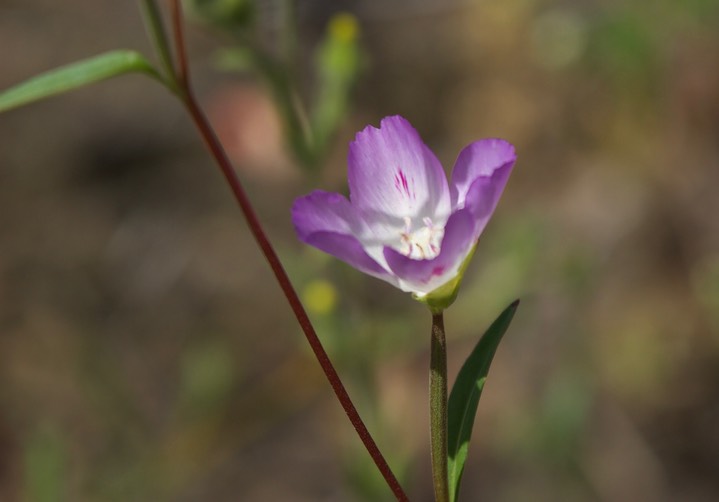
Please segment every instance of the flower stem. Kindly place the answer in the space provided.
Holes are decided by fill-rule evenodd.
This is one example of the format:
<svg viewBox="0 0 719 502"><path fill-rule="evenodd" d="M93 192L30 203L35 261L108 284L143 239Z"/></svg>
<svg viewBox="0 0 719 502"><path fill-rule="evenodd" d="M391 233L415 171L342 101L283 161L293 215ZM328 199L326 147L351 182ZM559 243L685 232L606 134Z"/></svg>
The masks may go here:
<svg viewBox="0 0 719 502"><path fill-rule="evenodd" d="M436 502L448 502L449 498L448 481L447 444L447 366L446 343L443 315L443 311L432 315L431 349L430 362L430 420L431 454L433 481Z"/></svg>
<svg viewBox="0 0 719 502"><path fill-rule="evenodd" d="M171 12L171 21L173 29L173 41L177 59L176 64L177 69L175 76L180 87L185 90L189 100L195 102L189 78L189 59L184 38L183 19L183 13L181 4L179 0L169 0Z"/></svg>
<svg viewBox="0 0 719 502"><path fill-rule="evenodd" d="M155 0L141 0L141 6L143 15L148 33L157 52L166 75L166 77L174 75L175 71L171 52L169 46L159 10Z"/></svg>
<svg viewBox="0 0 719 502"><path fill-rule="evenodd" d="M377 446L360 416L321 343L311 322L275 251L268 239L259 220L225 151L196 99L190 83L190 73L184 43L180 0L170 0L175 43L176 47L178 75L175 76L181 89L180 96L198 130L231 189L244 215L251 232L270 266L285 296L319 363L351 423L398 501L404 502L409 500Z"/></svg>

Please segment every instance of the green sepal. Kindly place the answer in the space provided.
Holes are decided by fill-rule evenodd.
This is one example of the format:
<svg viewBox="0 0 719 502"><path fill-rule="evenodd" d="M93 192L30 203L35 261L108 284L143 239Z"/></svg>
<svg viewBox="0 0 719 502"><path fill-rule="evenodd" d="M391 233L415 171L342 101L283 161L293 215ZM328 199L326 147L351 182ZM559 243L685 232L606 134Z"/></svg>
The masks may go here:
<svg viewBox="0 0 719 502"><path fill-rule="evenodd" d="M425 295L421 297L415 294L412 295L414 299L420 302L425 303L433 314L438 314L442 312L452 304L456 299L458 294L462 279L476 248L475 244L461 265L456 276L448 282Z"/></svg>

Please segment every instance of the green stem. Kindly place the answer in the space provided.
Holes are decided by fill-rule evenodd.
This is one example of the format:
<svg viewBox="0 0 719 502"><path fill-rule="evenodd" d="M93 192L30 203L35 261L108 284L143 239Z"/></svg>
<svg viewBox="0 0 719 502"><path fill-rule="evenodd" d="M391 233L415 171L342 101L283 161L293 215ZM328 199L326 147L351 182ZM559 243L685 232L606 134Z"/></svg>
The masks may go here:
<svg viewBox="0 0 719 502"><path fill-rule="evenodd" d="M174 66L172 55L160 13L155 0L141 0L142 12L147 30L151 38L165 72L166 82L172 81L176 73Z"/></svg>
<svg viewBox="0 0 719 502"><path fill-rule="evenodd" d="M448 502L449 498L448 482L447 439L447 366L446 343L443 316L443 311L438 313L433 313L432 318L430 369L430 419L431 457L434 489L436 502Z"/></svg>

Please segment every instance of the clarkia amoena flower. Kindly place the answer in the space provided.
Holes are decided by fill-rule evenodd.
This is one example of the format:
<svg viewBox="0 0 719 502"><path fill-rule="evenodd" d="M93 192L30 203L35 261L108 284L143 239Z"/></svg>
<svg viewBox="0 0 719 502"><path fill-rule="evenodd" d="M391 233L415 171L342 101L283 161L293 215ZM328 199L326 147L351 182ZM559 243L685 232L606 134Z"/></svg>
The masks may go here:
<svg viewBox="0 0 719 502"><path fill-rule="evenodd" d="M368 274L384 280L432 305L439 298L437 310L441 310L453 301L467 261L496 206L516 160L514 147L502 139L485 139L472 143L463 149L456 160L449 185L441 164L407 120L398 115L382 119L379 129L369 126L357 134L349 149L348 166L349 200L340 194L318 191L297 199L292 208L292 220L300 240L334 256Z"/></svg>

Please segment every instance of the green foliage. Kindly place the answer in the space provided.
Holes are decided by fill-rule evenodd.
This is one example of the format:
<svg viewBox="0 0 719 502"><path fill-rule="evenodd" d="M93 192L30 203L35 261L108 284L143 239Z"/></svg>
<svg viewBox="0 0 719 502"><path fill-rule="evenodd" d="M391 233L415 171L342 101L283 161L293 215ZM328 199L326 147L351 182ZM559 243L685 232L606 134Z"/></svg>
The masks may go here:
<svg viewBox="0 0 719 502"><path fill-rule="evenodd" d="M235 363L228 348L220 341L214 341L195 347L191 347L185 354L183 360L179 401L183 411L187 415L201 415L217 409L223 405L232 388L235 377Z"/></svg>
<svg viewBox="0 0 719 502"><path fill-rule="evenodd" d="M355 17L349 14L343 13L334 16L329 22L326 35L316 53L316 67L319 91L317 95L315 105L312 111L312 127L316 148L321 151L326 151L342 119L347 113L350 102L350 93L359 73L361 61L361 53L358 41L359 35L359 26Z"/></svg>
<svg viewBox="0 0 719 502"><path fill-rule="evenodd" d="M646 22L643 17L630 11L613 11L603 17L595 24L590 37L590 63L618 87L637 86L644 89L652 89L659 67L657 44L658 34Z"/></svg>
<svg viewBox="0 0 719 502"><path fill-rule="evenodd" d="M326 33L316 50L314 70L317 90L306 100L300 97L291 55L277 55L249 37L237 37L240 44L217 51L214 62L221 70L255 74L264 80L271 94L282 121L287 146L302 168L308 171L316 171L327 153L338 127L349 111L352 90L360 72L362 60L359 42L360 28L357 19L350 14L340 13L330 18ZM288 36L296 29L288 25ZM293 48L297 42L288 42ZM307 102L311 102L312 106L307 106Z"/></svg>
<svg viewBox="0 0 719 502"><path fill-rule="evenodd" d="M24 449L24 492L26 502L59 502L65 500L65 480L66 448L60 436L53 428L40 428L28 439Z"/></svg>
<svg viewBox="0 0 719 502"><path fill-rule="evenodd" d="M519 303L518 299L506 308L492 324L479 341L460 370L448 400L448 463L450 498L452 502L457 502L461 479L468 452L468 448L477 408L493 357L502 338L509 326Z"/></svg>
<svg viewBox="0 0 719 502"><path fill-rule="evenodd" d="M593 396L591 385L578 369L565 373L559 372L550 380L544 393L538 419L531 427L531 435L525 439L528 448L535 448L543 460L565 466L570 464L579 454L582 437Z"/></svg>
<svg viewBox="0 0 719 502"><path fill-rule="evenodd" d="M215 25L225 29L234 30L243 29L251 25L255 14L255 8L253 0L188 0L187 3L191 13L204 21Z"/></svg>
<svg viewBox="0 0 719 502"><path fill-rule="evenodd" d="M123 74L135 72L144 73L159 79L158 75L150 63L139 53L127 50L118 50L109 52L61 67L38 75L0 93L0 113L12 109L49 97L69 91Z"/></svg>

